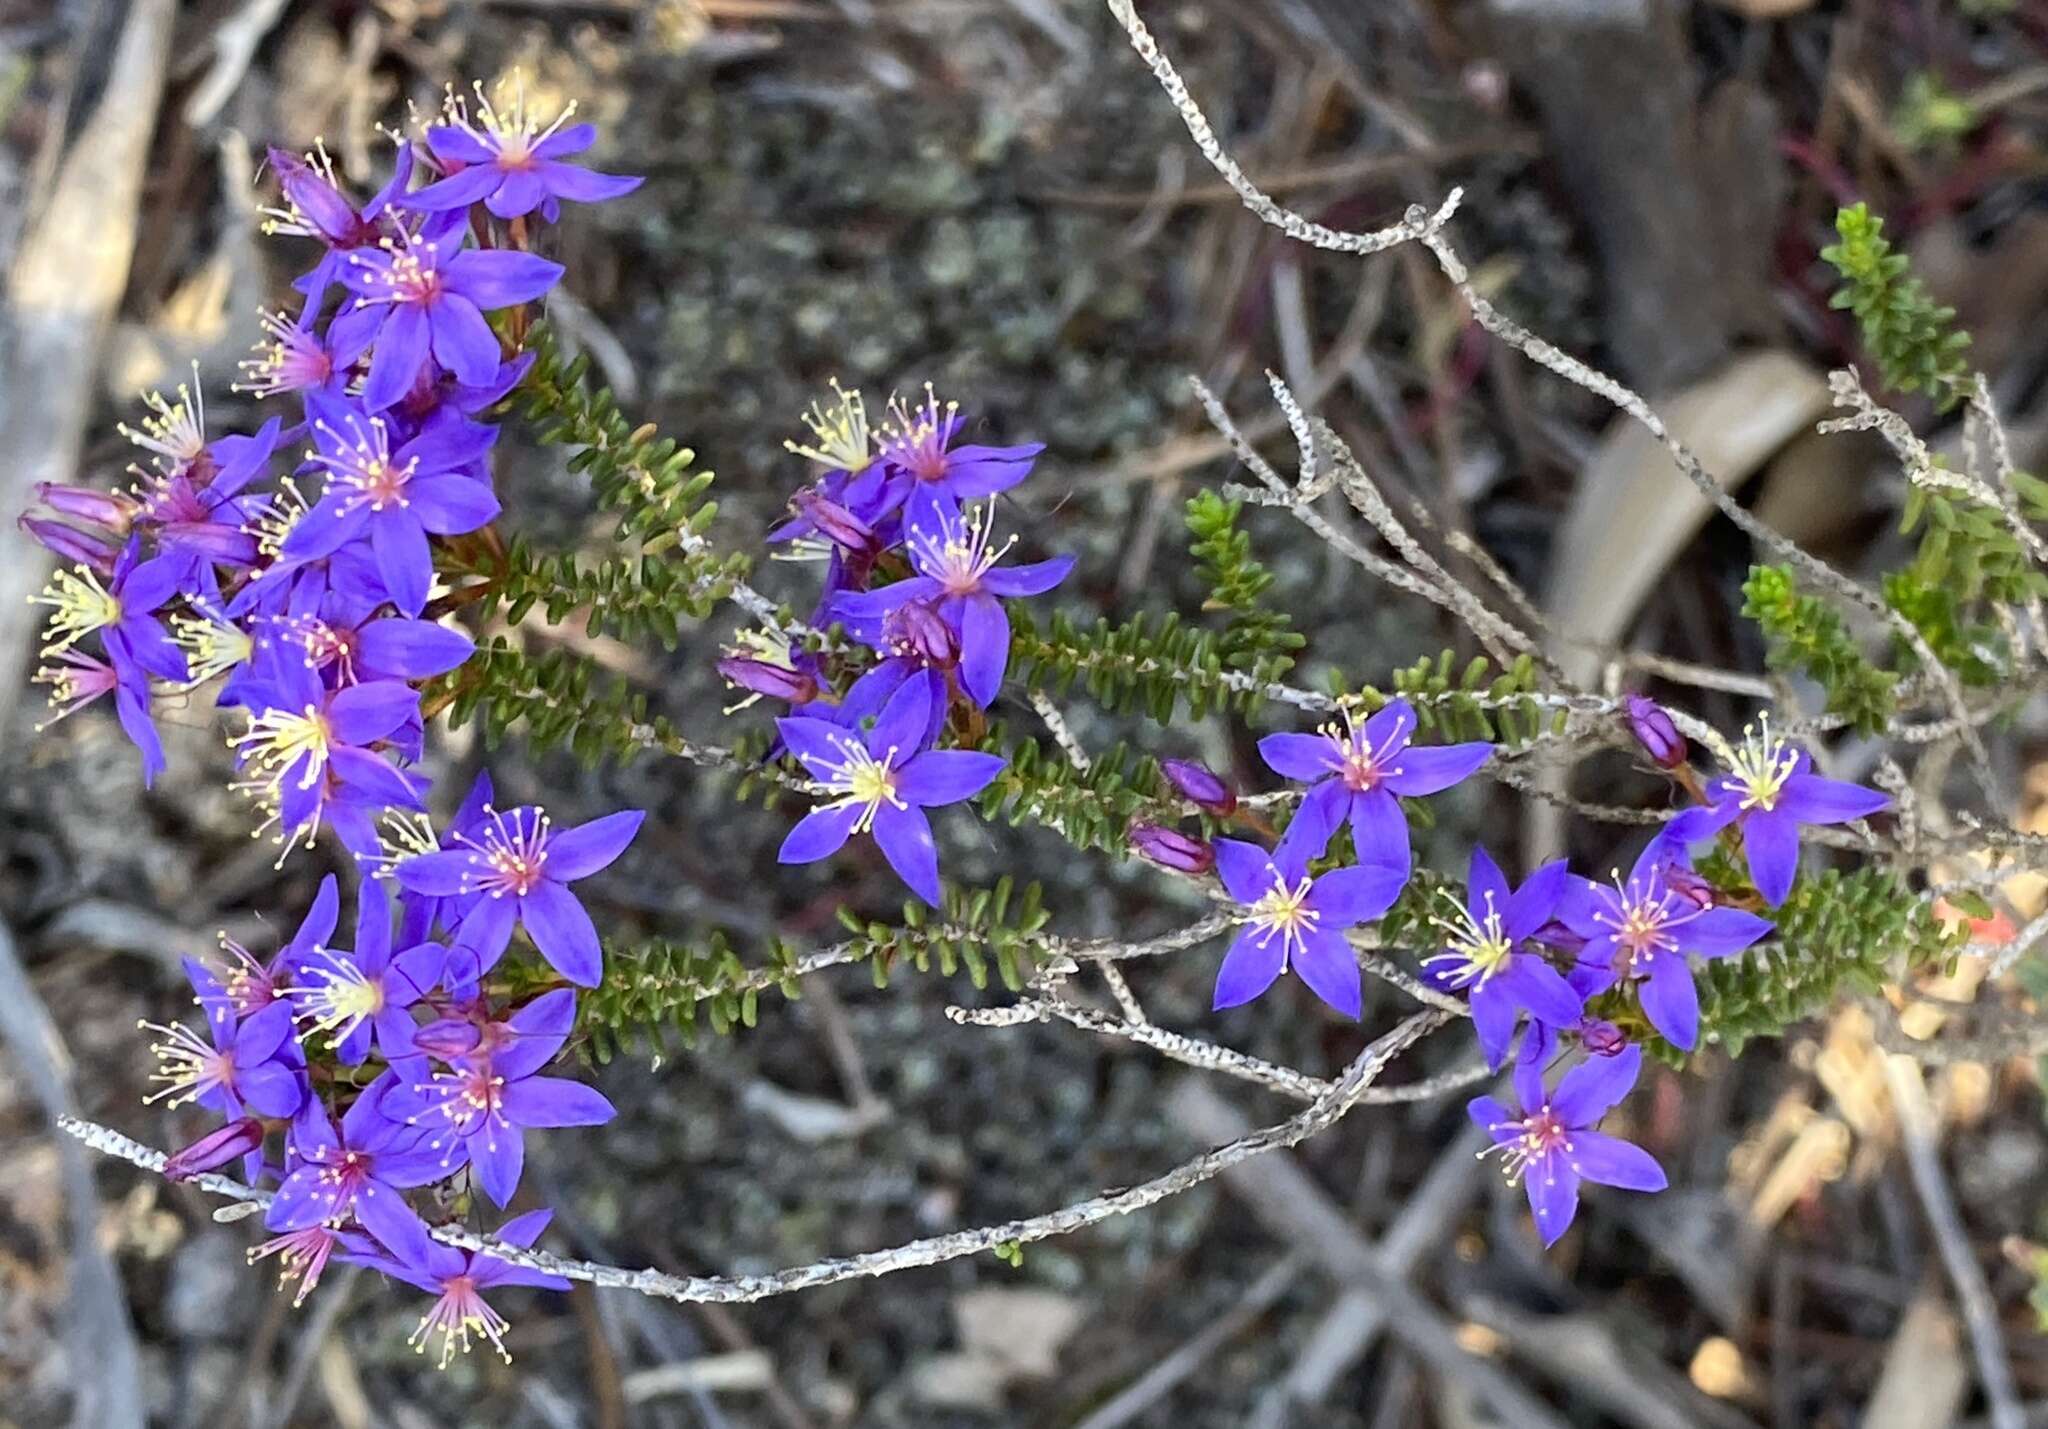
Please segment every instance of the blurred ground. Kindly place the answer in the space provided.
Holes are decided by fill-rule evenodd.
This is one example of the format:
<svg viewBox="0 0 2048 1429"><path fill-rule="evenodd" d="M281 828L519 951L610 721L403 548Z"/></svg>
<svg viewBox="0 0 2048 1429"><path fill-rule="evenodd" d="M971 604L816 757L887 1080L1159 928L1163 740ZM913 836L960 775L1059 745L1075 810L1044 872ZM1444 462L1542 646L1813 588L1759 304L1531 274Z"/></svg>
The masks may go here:
<svg viewBox="0 0 2048 1429"><path fill-rule="evenodd" d="M780 443L825 380L958 396L990 439L1049 444L1012 514L1031 546L1076 551L1075 609L1193 608L1177 510L1189 489L1227 473L1184 388L1191 371L1261 419L1264 368L1282 370L1382 473L1540 589L1553 566L1638 571L1651 591L1639 612L1591 596L1571 613L1673 657L1756 667L1738 609L1746 543L1717 523L1646 550L1631 519L1573 506L1605 414L1488 346L1415 253L1347 265L1278 243L1221 192L1106 17L1084 0L384 0L379 5L248 1L177 7L134 214L140 237L101 348L72 387L84 472L111 479L135 392L201 365L216 431L253 415L225 388L293 257L250 240L252 145L326 142L358 183L382 179L372 122L435 103L444 82L523 68L535 93L576 99L605 132L598 166L651 176L632 200L571 215L556 237L576 304L553 315L640 411L719 470L728 538L752 541L803 473ZM1185 1L1145 9L1248 169L1323 222L1367 226L1463 183L1457 235L1482 288L1531 326L1662 394L1732 382L1731 353L1770 347L1799 375L1845 360L1848 336L1812 260L1837 201L1867 195L1961 313L2024 443L2042 430L2048 12L2031 3L1700 4L1634 24L1635 5ZM201 1197L99 1165L94 1239L120 1273L151 1421L169 1425L1387 1425L1473 1425L1470 1391L1357 1334L1327 1246L1280 1236L1256 1182L1219 1185L1027 1253L1022 1269L976 1260L714 1314L607 1295L511 1298L513 1365L478 1354L438 1374L403 1345L417 1307L368 1281L292 1314ZM1558 1256L1535 1255L1518 1205L1469 1164L1455 1102L1361 1112L1294 1158L1363 1237L1400 1226L1413 1279L1469 1348L1495 1356L1578 1424L1943 1426L1982 1413L1968 1351L1903 1164L1869 1024L1856 1013L1654 1086L1631 1105L1675 1185L1655 1202L1597 1197ZM856 972L736 1037L622 1059L601 1073L619 1122L539 1139L530 1173L579 1253L678 1270L761 1270L1041 1210L1157 1171L1277 1108L1233 1086L1195 1093L1166 1065L1061 1028L961 1029L939 1015L968 985L909 975L877 993ZM23 1042L24 994L0 1059L0 1425L66 1423L81 1388L120 1368L117 1343L69 1332L92 1305L35 1079L58 1072L87 1114L164 1146L193 1125L139 1106L147 1055L133 1023L181 1012L176 958L226 928L255 945L294 924L332 853L274 872L224 783L226 752L197 713L173 729L173 772L145 797L112 722L88 716L35 735L32 700L0 701L0 916L61 1044ZM606 930L830 939L836 903L889 910L887 870L767 870L781 825L690 769L655 763L591 773L508 748L488 758L501 787L569 814L646 804L649 830L594 897ZM127 5L0 0L0 269L20 265L82 139L97 136ZM1999 1239L2044 1232L2042 1103L2024 1065L1958 1062L1931 1079L1952 1188L1999 1299L2022 1394L2048 1400L2048 1358ZM1777 523L1850 563L1884 561L1897 483L1852 442L1795 438L1805 420L1731 444ZM1452 642L1423 609L1361 584L1277 518L1252 524L1312 658L1366 680ZM963 817L948 822L952 874L1040 878L1065 932L1155 931L1188 911L1157 877ZM1351 1057L1362 1034L1290 1000L1214 1019L1201 955L1150 974L1151 1015L1322 1075ZM576 477L512 442L501 475L512 525L564 546L604 538ZM710 628L672 655L598 648L691 730L719 727ZM1436 859L1481 831L1504 854L1518 810L1491 788L1448 805ZM1215 720L1144 737L1246 773L1250 732ZM0 491L69 471L20 437L0 449ZM486 762L461 731L438 744L444 792ZM1572 851L1604 868L1612 831L1572 826ZM37 389L0 349L0 408ZM1619 767L1592 776L1623 801L1651 787ZM12 292L17 330L55 288ZM1120 730L1074 703L1085 742ZM1413 1076L1453 1064L1450 1045L1425 1050ZM1162 1364L1180 1377L1111 1399Z"/></svg>

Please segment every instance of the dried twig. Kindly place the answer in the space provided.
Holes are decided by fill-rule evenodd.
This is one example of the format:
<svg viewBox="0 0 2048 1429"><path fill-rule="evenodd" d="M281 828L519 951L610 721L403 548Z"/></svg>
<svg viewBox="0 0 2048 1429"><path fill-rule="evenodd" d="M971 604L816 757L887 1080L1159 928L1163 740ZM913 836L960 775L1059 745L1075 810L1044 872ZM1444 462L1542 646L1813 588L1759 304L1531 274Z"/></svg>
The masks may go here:
<svg viewBox="0 0 2048 1429"><path fill-rule="evenodd" d="M1883 1057L1884 1069L1911 1177L1936 1238L1938 1249L1962 1310L1984 1393L1991 1406L1994 1429L2024 1429L2027 1419L2015 1386L1994 1301L1941 1168L1932 1112L1927 1100L1921 1069L1911 1058L1894 1054Z"/></svg>
<svg viewBox="0 0 2048 1429"><path fill-rule="evenodd" d="M1304 1141L1333 1124L1359 1103L1384 1069L1415 1042L1450 1021L1448 1013L1430 1010L1415 1014L1366 1047L1320 1097L1295 1116L1213 1148L1159 1176L1123 1190L1094 1196L1039 1216L921 1239L886 1249L828 1259L769 1273L711 1277L669 1275L650 1268L634 1270L521 1249L452 1225L435 1227L433 1236L445 1244L482 1251L514 1264L575 1280L687 1303L741 1303L854 1279L874 1277L1070 1233L1106 1219L1135 1212L1206 1181L1251 1158ZM109 1128L74 1117L63 1117L61 1128L92 1148L161 1174L166 1156ZM273 1194L213 1173L191 1179L193 1187L237 1201L268 1206Z"/></svg>

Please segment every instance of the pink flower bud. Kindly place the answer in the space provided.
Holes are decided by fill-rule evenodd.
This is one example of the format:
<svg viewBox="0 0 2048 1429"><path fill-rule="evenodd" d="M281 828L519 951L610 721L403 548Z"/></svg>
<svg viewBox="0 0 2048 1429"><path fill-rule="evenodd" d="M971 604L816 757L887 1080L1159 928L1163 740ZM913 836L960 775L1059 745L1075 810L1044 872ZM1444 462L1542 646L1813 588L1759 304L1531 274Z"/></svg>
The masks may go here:
<svg viewBox="0 0 2048 1429"><path fill-rule="evenodd" d="M472 1053L482 1042L482 1031L473 1021L457 1018L443 1018L417 1029L413 1038L414 1048L445 1062Z"/></svg>
<svg viewBox="0 0 2048 1429"><path fill-rule="evenodd" d="M223 1166L261 1148L265 1138L264 1126L257 1119L245 1117L221 1127L190 1144L168 1158L162 1173L170 1181L182 1181Z"/></svg>
<svg viewBox="0 0 2048 1429"><path fill-rule="evenodd" d="M1131 825L1129 836L1132 848L1141 856L1164 867L1191 874L1204 874L1215 866L1215 851L1208 842L1151 822L1139 821Z"/></svg>
<svg viewBox="0 0 2048 1429"><path fill-rule="evenodd" d="M120 493L43 481L36 486L37 499L59 514L102 527L110 537L118 538L126 535L141 506L133 499Z"/></svg>
<svg viewBox="0 0 2048 1429"><path fill-rule="evenodd" d="M120 547L62 523L45 519L24 516L18 519L20 527L41 544L62 558L88 567L103 576L112 576Z"/></svg>
<svg viewBox="0 0 2048 1429"><path fill-rule="evenodd" d="M1161 761L1161 773L1180 794L1205 812L1220 818L1228 818L1238 808L1238 799L1233 789L1220 777L1199 762L1175 759Z"/></svg>
<svg viewBox="0 0 2048 1429"><path fill-rule="evenodd" d="M1627 721L1632 734L1643 750L1658 767L1668 770L1675 769L1688 761L1688 745L1667 712L1653 701L1639 694L1629 694L1624 701Z"/></svg>
<svg viewBox="0 0 2048 1429"><path fill-rule="evenodd" d="M1590 1016L1583 1019L1577 1031L1582 1045L1589 1054L1605 1057L1616 1056L1629 1045L1626 1036L1614 1024Z"/></svg>
<svg viewBox="0 0 2048 1429"><path fill-rule="evenodd" d="M717 668L725 680L740 688L800 705L814 700L820 691L817 680L811 674L748 656L732 656L717 661Z"/></svg>

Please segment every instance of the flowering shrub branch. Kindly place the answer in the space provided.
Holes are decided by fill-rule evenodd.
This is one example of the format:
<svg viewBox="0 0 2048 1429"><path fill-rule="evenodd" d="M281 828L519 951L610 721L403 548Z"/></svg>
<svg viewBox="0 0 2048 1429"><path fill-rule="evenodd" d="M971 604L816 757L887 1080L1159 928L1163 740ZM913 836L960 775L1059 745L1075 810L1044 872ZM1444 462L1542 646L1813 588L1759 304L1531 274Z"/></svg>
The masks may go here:
<svg viewBox="0 0 2048 1429"><path fill-rule="evenodd" d="M150 780L163 768L151 692L208 690L232 725L242 788L285 853L330 833L358 865L351 946L336 946L343 892L332 878L282 949L187 962L205 1029L160 1028L161 1097L206 1106L223 1124L170 1157L80 1121L65 1128L100 1150L262 1210L273 1254L306 1293L335 1256L425 1290L443 1358L506 1328L483 1288L592 1282L685 1301L742 1301L1024 1244L1148 1206L1263 1151L1299 1143L1363 1104L1436 1098L1502 1076L1468 1106L1549 1244L1570 1226L1584 1182L1651 1193L1665 1178L1648 1154L1598 1130L1651 1056L1680 1067L1707 1042L1732 1051L1848 994L1976 949L1909 882L1958 854L1978 860L1947 896L1979 903L1970 879L2048 862L2048 839L1942 811L1940 777L1960 752L2003 819L1982 729L2041 680L2045 489L2015 472L1982 380L1970 390L1971 469L1952 472L1847 376L1837 426L1876 429L1898 452L1928 531L1910 579L1875 592L1788 541L1733 501L1636 393L1530 333L1477 293L1447 233L1459 195L1374 233L1341 233L1278 206L1231 159L1128 0L1108 3L1207 159L1256 215L1296 241L1360 257L1419 242L1488 334L1641 423L1698 491L1769 554L1746 588L1779 670L1803 670L1825 687L1826 713L1805 716L1773 680L1611 650L1598 689L1569 680L1553 653L1569 641L1477 543L1394 506L1350 448L1275 376L1269 390L1297 452L1290 480L1198 382L1196 397L1256 485L1197 494L1185 514L1206 611L1080 623L1049 606L1075 560L1016 548L997 498L1030 480L1039 446L968 444L961 412L932 393L878 412L837 387L790 450L812 467L768 544L821 570L816 606L801 615L755 590L751 555L718 544L710 475L561 356L535 307L564 274L541 252L564 204L607 200L638 182L577 167L595 132L476 94L398 146L391 183L360 204L316 156L271 155L282 193L272 230L315 241L300 314L269 318L254 389L298 407L249 435L209 436L197 392L153 400L132 493L49 486L29 529L76 564L52 583L45 669L61 717L109 696ZM1143 1183L1034 1217L756 1276L679 1277L570 1260L536 1248L546 1211L469 1228L520 1188L526 1133L603 1123L614 1109L592 1086L548 1071L573 1043L602 1060L632 1040L756 1025L761 995L858 962L882 985L903 964L1001 981L1014 1000L947 1015L991 1030L1049 1020L1281 1093L1303 1109ZM642 815L624 809L567 829L538 806L500 807L487 775L440 821L420 765L436 718L597 760L678 758L791 813L780 862L833 865L849 842L870 842L911 895L899 924L840 913L850 937L806 953L775 937L751 964L726 934L608 949L577 888L633 843ZM1303 646L1238 520L1247 505L1276 506L1357 569L1448 614L1487 654L1424 660L1375 686L1288 684ZM1079 939L1053 930L1037 886L966 890L941 878L941 831L974 816L1047 828L1086 854L1136 855L1210 900L1204 917L1147 940ZM1310 997L1355 1020L1370 975L1423 1006L1326 1080L1152 1023L1131 978L1200 947L1215 964L1214 1008ZM1476 847L1456 878L1418 864L1412 833L1438 794L1475 777L1647 834L1628 873L1588 880L1560 862L1512 871ZM741 700L775 712L712 744L575 650L531 647L532 617L667 646L727 610L741 618L716 663ZM592 565L503 531L491 464L504 416L573 455L622 550ZM1258 793L1134 742L1089 748L1061 707L1081 698L1172 730L1180 711L1273 720L1257 747L1274 786ZM1961 345L1938 336L1871 226L1844 272L1894 294L1852 307L1911 348L1898 362L1952 386ZM1670 782L1674 807L1648 810L1579 801L1542 776L1602 749L1628 749ZM1621 688L1633 671L1777 704L1737 738ZM1471 1021L1480 1056L1438 1076L1382 1088L1378 1077L1421 1038ZM1891 736L1874 789L1834 777L1821 737L1844 727ZM1807 844L1858 854L1856 868L1807 871ZM1863 648L1863 626L1890 637L1896 675ZM1076 993L1082 976L1104 983L1117 1015ZM1016 694L1043 731L991 713ZM1472 563L1487 590L1456 576L1437 545ZM1967 572L1947 605L1930 588Z"/></svg>

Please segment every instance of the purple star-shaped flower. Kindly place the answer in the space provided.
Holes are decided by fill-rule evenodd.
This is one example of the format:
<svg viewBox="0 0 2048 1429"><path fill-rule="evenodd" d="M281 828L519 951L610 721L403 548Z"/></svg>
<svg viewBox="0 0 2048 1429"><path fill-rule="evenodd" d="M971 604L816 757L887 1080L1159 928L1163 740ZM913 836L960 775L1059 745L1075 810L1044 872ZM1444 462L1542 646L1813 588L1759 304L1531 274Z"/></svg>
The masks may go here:
<svg viewBox="0 0 2048 1429"><path fill-rule="evenodd" d="M1055 588L1075 566L1074 557L1064 556L1005 569L997 566L1015 540L998 545L992 541L993 504L964 513L936 512L926 523L911 525L905 546L916 575L876 591L841 595L834 604L834 612L863 643L878 644L885 619L911 601L931 604L954 631L960 648L959 665L963 685L976 704L985 708L995 700L1005 673L1012 637L1001 599L1034 596Z"/></svg>
<svg viewBox="0 0 2048 1429"><path fill-rule="evenodd" d="M1686 885L1675 884L1668 871L1671 850L1660 840L1653 840L1639 857L1625 882L1618 877L1612 886L1577 878L1563 910L1563 922L1587 939L1568 977L1575 989L1588 998L1625 981L1639 983L1642 1011L1657 1030L1678 1049L1691 1050L1698 1039L1699 1003L1688 954L1714 960L1743 951L1771 931L1772 922L1745 911L1703 904Z"/></svg>
<svg viewBox="0 0 2048 1429"><path fill-rule="evenodd" d="M388 421L345 405L313 404L316 452L311 461L324 471L326 485L321 499L294 524L279 550L282 561L296 563L325 557L359 536L367 537L385 590L404 615L417 616L425 604L434 573L429 534L458 535L479 529L497 515L501 506L488 487L460 470L491 449L497 429L465 423L446 424L394 447Z"/></svg>
<svg viewBox="0 0 2048 1429"><path fill-rule="evenodd" d="M502 1338L510 1324L481 1297L483 1291L502 1286L520 1286L567 1291L571 1283L565 1278L511 1264L489 1252L460 1249L423 1238L394 1255L348 1251L343 1259L373 1268L437 1297L409 1340L421 1352L435 1335L441 1336L439 1366L444 1369L455 1355L469 1351L472 1333L484 1338L508 1364L511 1360ZM497 1240L522 1248L531 1248L550 1220L553 1212L542 1208L508 1220L496 1233Z"/></svg>
<svg viewBox="0 0 2048 1429"><path fill-rule="evenodd" d="M1661 838L1676 848L1696 843L1732 826L1739 828L1753 883L1771 907L1784 903L1799 868L1799 826L1847 823L1882 811L1892 802L1886 795L1865 787L1812 774L1810 755L1771 735L1767 720L1745 732L1745 744L1731 752L1729 772L1709 781L1706 791L1709 805L1678 815Z"/></svg>
<svg viewBox="0 0 2048 1429"><path fill-rule="evenodd" d="M424 1145L439 1152L450 1169L467 1159L480 1187L500 1207L510 1204L523 1170L523 1129L600 1125L617 1115L612 1103L593 1087L568 1079L536 1075L560 1051L575 1023L575 995L566 988L541 995L503 1021L486 1024L474 1048L450 1060L450 1067L390 1097L388 1107L425 1131Z"/></svg>
<svg viewBox="0 0 2048 1429"><path fill-rule="evenodd" d="M524 251L463 249L461 215L450 215L452 221L430 220L419 233L406 232L383 247L350 251L342 277L361 305L384 307L361 400L369 412L380 412L406 396L430 356L464 384L482 384L498 375L502 355L501 344L482 314L538 299L564 274L562 266Z"/></svg>
<svg viewBox="0 0 2048 1429"><path fill-rule="evenodd" d="M1573 1026L1581 1016L1583 999L1529 940L1553 918L1570 878L1564 859L1543 866L1512 893L1501 870L1482 847L1474 846L1470 860L1467 898L1452 920L1438 920L1436 925L1445 936L1444 950L1422 960L1425 971L1441 988L1467 991L1475 1030L1489 1066L1498 1068L1505 1059L1519 1013L1527 1011L1536 1021L1554 1026Z"/></svg>
<svg viewBox="0 0 2048 1429"><path fill-rule="evenodd" d="M632 841L646 815L641 811L621 811L569 829L557 830L542 809L528 805L502 812L485 806L479 831L457 835L462 846L420 855L394 865L399 885L414 893L443 898L478 895L464 917L451 954L451 980L464 980L493 965L508 945L515 925L523 926L547 962L571 983L595 987L602 976L602 949L594 924L567 885L608 867Z"/></svg>
<svg viewBox="0 0 2048 1429"><path fill-rule="evenodd" d="M1651 1193L1666 1188L1666 1174L1648 1154L1632 1144L1591 1129L1634 1087L1641 1066L1641 1049L1631 1046L1615 1056L1596 1056L1566 1072L1554 1092L1545 1092L1541 1065L1519 1059L1511 1077L1520 1114L1490 1095L1476 1098L1467 1107L1471 1119L1493 1139L1493 1151L1502 1155L1510 1184L1519 1179L1525 1188L1537 1228L1546 1246L1557 1243L1575 1216L1582 1181Z"/></svg>
<svg viewBox="0 0 2048 1429"><path fill-rule="evenodd" d="M912 412L898 402L891 402L892 422L880 444L878 461L891 475L882 508L903 507L906 526L932 528L938 515L956 513L964 502L992 496L1025 481L1044 447L1041 442L1006 447L952 444L963 422L956 403L940 404L928 386L924 403Z"/></svg>
<svg viewBox="0 0 2048 1429"><path fill-rule="evenodd" d="M265 231L316 238L326 250L316 266L292 284L316 309L327 287L345 273L349 256L361 249L374 248L394 231L387 212L394 199L405 192L414 160L409 145L399 144L394 172L387 184L360 209L341 191L324 151L302 157L272 146L268 152L268 164L277 175L286 207L270 211Z"/></svg>
<svg viewBox="0 0 2048 1429"><path fill-rule="evenodd" d="M360 888L355 947L352 951L316 946L294 964L294 985L288 994L304 1027L327 1038L342 1065L359 1066L369 1055L373 1031L378 1052L389 1064L414 1054L412 1009L440 982L448 951L440 944L425 941L393 955L390 900L376 878L366 878Z"/></svg>
<svg viewBox="0 0 2048 1429"><path fill-rule="evenodd" d="M337 878L330 873L322 879L312 905L291 938L267 963L258 959L244 946L222 934L219 942L226 959L224 969L187 956L182 964L198 1001L212 1019L224 1011L245 1017L284 1000L292 984L293 970L332 936L338 923L339 899Z"/></svg>
<svg viewBox="0 0 2048 1429"><path fill-rule="evenodd" d="M404 1198L403 1191L436 1182L444 1173L437 1153L422 1147L417 1132L384 1113L383 1100L399 1085L395 1074L388 1070L364 1088L344 1114L338 1131L319 1099L310 1097L289 1130L287 1171L264 1220L271 1231L301 1231L353 1217L384 1246L395 1251L426 1241L426 1227Z"/></svg>
<svg viewBox="0 0 2048 1429"><path fill-rule="evenodd" d="M372 681L329 692L311 667L299 659L278 659L268 679L253 685L245 696L250 713L246 730L233 740L250 789L266 804L273 805L285 836L314 830L339 802L370 810L423 807L420 791L375 748L418 717L418 691L400 681Z"/></svg>
<svg viewBox="0 0 2048 1429"><path fill-rule="evenodd" d="M299 1110L306 1093L302 1056L293 1038L290 1008L273 1004L242 1020L226 1008L208 1008L209 1041L183 1024L143 1024L162 1038L151 1048L159 1066L151 1078L165 1084L146 1099L152 1103L165 1099L173 1107L192 1102L230 1118L243 1116L245 1108L265 1117L289 1117Z"/></svg>
<svg viewBox="0 0 2048 1429"><path fill-rule="evenodd" d="M446 123L426 129L427 148L450 175L404 198L405 206L426 212L461 210L481 200L492 214L509 221L540 209L550 223L557 217L559 201L598 202L622 196L640 187L642 178L606 175L561 162L565 158L587 151L595 143L596 129L588 124L565 125L575 107L571 104L546 125L527 111L523 94L505 111L494 106L478 87L474 118L463 103L450 100Z"/></svg>
<svg viewBox="0 0 2048 1429"><path fill-rule="evenodd" d="M838 851L854 833L872 833L885 858L915 893L936 907L942 898L934 839L925 809L955 803L979 793L1000 774L1006 762L998 755L958 750L927 750L923 747L931 719L932 697L925 682L911 679L894 693L867 734L819 719L794 716L776 721L782 739L816 780L815 791L831 799L798 821L780 848L777 859L785 865L818 861Z"/></svg>
<svg viewBox="0 0 2048 1429"><path fill-rule="evenodd" d="M1407 871L1374 864L1340 868L1311 879L1306 866L1326 833L1295 821L1272 854L1254 844L1229 838L1214 841L1216 871L1229 895L1247 910L1246 922L1219 966L1213 1002L1216 1009L1238 1006L1263 994L1285 970L1293 970L1323 1002L1346 1016L1357 1018L1361 1010L1360 971L1344 930L1378 917L1391 906L1407 879Z"/></svg>
<svg viewBox="0 0 2048 1429"><path fill-rule="evenodd" d="M475 651L474 640L462 630L428 620L372 613L347 616L287 618L279 621L282 642L299 647L326 682L338 686L389 679L416 682L454 669L466 662Z"/></svg>
<svg viewBox="0 0 2048 1429"><path fill-rule="evenodd" d="M1494 746L1481 742L1416 747L1410 743L1417 723L1413 707L1396 698L1362 724L1326 725L1318 734L1273 734L1260 740L1258 748L1268 766L1285 777L1312 783L1297 819L1313 817L1329 832L1348 816L1359 862L1410 870L1412 860L1407 824L1397 797L1416 797L1439 792L1463 780L1491 758Z"/></svg>

